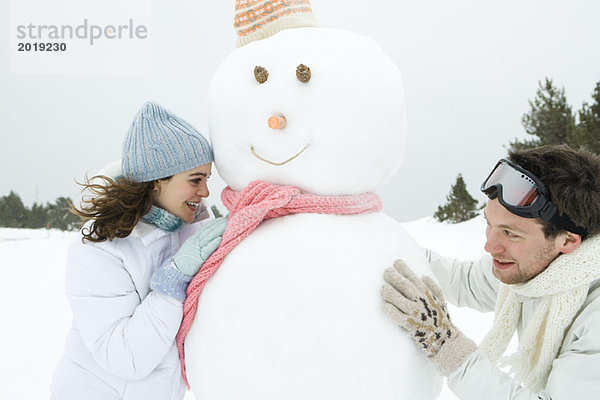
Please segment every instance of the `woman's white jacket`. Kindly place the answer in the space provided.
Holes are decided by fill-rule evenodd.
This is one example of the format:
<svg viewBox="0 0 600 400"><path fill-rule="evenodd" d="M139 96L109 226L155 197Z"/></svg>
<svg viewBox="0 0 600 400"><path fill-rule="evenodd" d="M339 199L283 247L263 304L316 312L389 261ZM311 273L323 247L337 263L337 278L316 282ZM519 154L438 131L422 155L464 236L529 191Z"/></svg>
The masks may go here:
<svg viewBox="0 0 600 400"><path fill-rule="evenodd" d="M173 256L186 239L199 229L203 221L188 224L177 232L169 233L143 222L139 223L129 237L100 243L81 243L80 238L69 247L66 273L66 292L73 314L72 326L67 336L64 353L56 369L51 388L52 396L57 400L70 399L79 400L112 399L135 400L181 400L185 392L185 385L182 379L175 340L182 318L182 303L169 297L150 291L149 284L152 275L169 257Z"/></svg>

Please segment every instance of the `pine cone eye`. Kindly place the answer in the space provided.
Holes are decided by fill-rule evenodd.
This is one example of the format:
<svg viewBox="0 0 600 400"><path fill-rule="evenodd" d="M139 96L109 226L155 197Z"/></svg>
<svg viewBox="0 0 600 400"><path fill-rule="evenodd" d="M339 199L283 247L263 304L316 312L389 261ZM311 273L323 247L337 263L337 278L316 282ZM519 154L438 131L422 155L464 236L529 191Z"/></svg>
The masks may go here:
<svg viewBox="0 0 600 400"><path fill-rule="evenodd" d="M296 75L298 80L303 83L308 83L311 78L311 71L309 67L303 64L299 64L296 70Z"/></svg>
<svg viewBox="0 0 600 400"><path fill-rule="evenodd" d="M269 74L266 68L265 68L261 66L255 66L254 71L254 76L258 83L262 84L266 82L268 78Z"/></svg>

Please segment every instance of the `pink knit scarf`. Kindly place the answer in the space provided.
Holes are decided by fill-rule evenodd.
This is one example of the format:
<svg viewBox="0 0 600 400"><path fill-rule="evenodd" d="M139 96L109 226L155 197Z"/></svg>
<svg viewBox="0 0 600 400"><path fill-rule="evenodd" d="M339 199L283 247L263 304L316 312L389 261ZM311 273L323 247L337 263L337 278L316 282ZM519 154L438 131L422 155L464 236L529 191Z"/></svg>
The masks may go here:
<svg viewBox="0 0 600 400"><path fill-rule="evenodd" d="M189 285L187 291L187 298L184 304L183 313L183 319L177 337L177 343L183 376L189 388L185 366L184 340L193 323L197 308L198 299L207 281L217 270L228 253L254 230L263 220L298 213L312 213L350 215L362 214L382 210L382 201L378 195L371 193L349 196L330 196L326 197L308 194L302 194L299 189L291 186L282 186L271 184L261 181L255 181L239 192L233 191L230 187L226 187L221 194L223 203L230 212L226 229L222 237L222 241L219 247L206 261Z"/></svg>

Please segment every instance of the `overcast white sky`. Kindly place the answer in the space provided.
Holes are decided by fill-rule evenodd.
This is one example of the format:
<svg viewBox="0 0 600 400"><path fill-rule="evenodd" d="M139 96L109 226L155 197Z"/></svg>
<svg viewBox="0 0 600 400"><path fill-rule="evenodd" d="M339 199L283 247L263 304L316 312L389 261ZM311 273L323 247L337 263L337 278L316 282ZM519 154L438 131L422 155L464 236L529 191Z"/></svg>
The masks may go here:
<svg viewBox="0 0 600 400"><path fill-rule="evenodd" d="M547 76L566 89L567 98L574 109L580 108L583 101L589 101L594 86L600 79L600 2L596 0L512 0L500 1L312 0L314 12L320 26L345 29L373 37L402 70L406 92L408 120L408 142L406 160L397 176L381 191L386 211L402 222L433 214L448 192L458 173L462 173L472 194L483 200L478 192L479 184L498 158L504 156L509 141L525 135L520 121L536 91L538 81ZM0 9L0 196L16 191L27 204L49 201L64 195L76 197L78 192L74 179L81 180L85 172L95 173L107 163L119 158L122 138L135 112L144 101L155 100L183 117L203 132L207 131L207 93L211 78L219 64L234 48L233 12L234 0L204 1L179 0L143 2L139 0L126 13L148 24L150 53L143 66L125 54L106 58L103 62L114 69L133 70L129 73L94 73L30 74L10 73L10 58L15 56L14 32L10 28L11 3L14 23L54 24L63 12L80 21L84 18L105 23L122 22L123 10L117 19L112 8L89 0L79 0L87 9L65 8L67 0L43 1L50 8L40 12L40 0L1 1ZM215 201L223 185L215 179L212 196ZM31 7L31 21L22 15ZM19 3L18 15L13 12Z"/></svg>

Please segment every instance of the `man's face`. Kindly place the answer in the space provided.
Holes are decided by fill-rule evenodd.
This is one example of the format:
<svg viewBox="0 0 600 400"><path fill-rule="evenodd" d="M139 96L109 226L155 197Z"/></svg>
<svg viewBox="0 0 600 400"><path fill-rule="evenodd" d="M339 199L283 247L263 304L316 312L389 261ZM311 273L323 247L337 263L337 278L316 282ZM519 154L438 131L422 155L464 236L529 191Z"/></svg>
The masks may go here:
<svg viewBox="0 0 600 400"><path fill-rule="evenodd" d="M485 212L487 222L485 250L493 256L493 273L502 283L511 284L527 282L540 273L555 259L561 254L562 245L565 240L565 235L559 235L553 239L546 239L542 230L542 225L532 219L520 217L510 212L501 205L496 198L488 201Z"/></svg>

